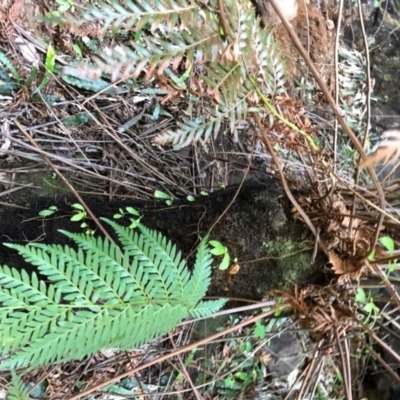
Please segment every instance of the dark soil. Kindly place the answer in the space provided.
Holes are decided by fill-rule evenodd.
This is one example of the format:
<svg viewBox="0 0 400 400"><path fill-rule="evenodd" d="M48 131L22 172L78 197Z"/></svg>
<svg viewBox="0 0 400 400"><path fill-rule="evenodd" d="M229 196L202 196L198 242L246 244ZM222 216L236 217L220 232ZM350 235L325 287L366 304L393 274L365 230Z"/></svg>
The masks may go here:
<svg viewBox="0 0 400 400"><path fill-rule="evenodd" d="M229 296L254 299L259 299L269 290L315 282L323 278L323 265L326 260L318 260L314 265L310 264L313 244L303 223L293 221L289 213L290 207L280 188L279 182L269 179L263 182L252 180L244 185L227 213L220 221L212 232L209 238L221 241L229 250L232 260L236 258L240 267L239 271L221 271L215 268L214 277L209 294L217 296ZM112 218L119 208L133 206L143 215L142 223L151 228L159 230L180 247L185 257L189 257L189 265L193 260L193 255L200 238L204 237L210 228L232 200L237 192L237 187L229 187L210 196L198 198L194 203L182 202L167 207L164 203L121 200L109 202L106 198L89 197L84 199L97 217ZM27 243L37 241L45 243L71 243L57 230L62 229L75 232L82 231L79 223L69 221L72 214L71 204L77 201L69 194L61 194L51 197L42 197L42 189L24 189L2 198L11 204L25 207L25 209L4 206L0 208L2 222L1 235L1 242ZM0 245L0 263L19 268L29 268L15 251ZM38 212L55 204L59 210L55 217L46 218L38 217ZM91 227L95 228L93 221L87 221ZM126 224L129 222L127 218L119 221ZM261 258L271 258L257 261Z"/></svg>

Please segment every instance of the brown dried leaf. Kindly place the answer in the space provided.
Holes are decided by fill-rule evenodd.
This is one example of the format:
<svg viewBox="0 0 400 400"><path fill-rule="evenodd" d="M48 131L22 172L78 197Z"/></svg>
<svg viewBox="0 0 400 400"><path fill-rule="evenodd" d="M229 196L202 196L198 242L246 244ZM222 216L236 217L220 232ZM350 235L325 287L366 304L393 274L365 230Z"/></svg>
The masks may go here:
<svg viewBox="0 0 400 400"><path fill-rule="evenodd" d="M228 274L232 275L236 275L240 270L240 265L238 263L234 263L229 267L228 272Z"/></svg>

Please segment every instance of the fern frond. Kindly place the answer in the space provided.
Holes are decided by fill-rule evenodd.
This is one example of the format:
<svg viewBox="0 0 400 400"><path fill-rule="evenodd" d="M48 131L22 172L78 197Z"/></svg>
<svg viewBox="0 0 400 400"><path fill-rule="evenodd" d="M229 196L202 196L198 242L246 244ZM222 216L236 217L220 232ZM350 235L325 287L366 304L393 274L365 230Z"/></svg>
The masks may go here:
<svg viewBox="0 0 400 400"><path fill-rule="evenodd" d="M68 27L73 33L85 23L93 21L102 23L104 32L111 28L113 34L122 28L128 31L132 30L139 31L145 27L149 27L151 31L155 31L159 25L163 24L167 27L172 25L175 26L179 21L183 29L185 22L194 18L199 19L199 7L194 1L176 0L146 0L146 2L135 2L128 0L122 4L116 0L112 0L109 4L99 0L95 5L90 3L83 9L79 9L82 19L77 19L75 15L68 14L61 17L52 16L46 19Z"/></svg>
<svg viewBox="0 0 400 400"><path fill-rule="evenodd" d="M11 72L13 76L15 81L18 83L20 83L20 76L18 72L12 63L9 59L4 53L0 51L0 65L2 64Z"/></svg>
<svg viewBox="0 0 400 400"><path fill-rule="evenodd" d="M8 400L29 400L29 396L28 391L25 385L20 377L16 374L14 370L11 371L12 377L12 378L10 386L8 390L7 397Z"/></svg>
<svg viewBox="0 0 400 400"><path fill-rule="evenodd" d="M124 247L124 253L137 260L151 277L147 287L148 291L150 286L157 282L159 288L163 287L165 299L176 300L182 301L183 289L187 283L189 278L185 261L181 259L181 253L176 251L176 246L170 241L163 237L161 233L147 229L142 225L138 223L138 228L140 232L121 226L110 220L103 218L102 219L113 227L117 234L119 239Z"/></svg>
<svg viewBox="0 0 400 400"><path fill-rule="evenodd" d="M121 46L117 49L111 51L111 55L103 54L95 62L97 68L89 67L85 69L84 65L80 67L65 67L63 70L64 74L83 78L88 75L87 71L94 69L110 75L113 82L119 79L125 79L129 77L137 78L146 69L146 78L149 79L155 70L158 74L162 74L166 67L170 64L176 63L185 56L187 65L191 65L195 59L195 50L207 47L208 43L214 39L218 39L222 48L222 43L217 32L207 28L200 31L189 27L182 31L172 31L168 33L168 38L160 37L143 38L142 42L132 42L131 47Z"/></svg>
<svg viewBox="0 0 400 400"><path fill-rule="evenodd" d="M209 250L208 243L208 238L204 238L200 243L197 250L196 254L196 258L194 267L190 281L185 287L184 298L191 304L195 304L205 295L211 280L211 267L213 259Z"/></svg>
<svg viewBox="0 0 400 400"><path fill-rule="evenodd" d="M196 318L207 317L212 315L219 310L226 304L227 300L228 299L217 299L219 300L215 300L203 301L198 304L197 304L195 308L189 310L189 313L191 317Z"/></svg>
<svg viewBox="0 0 400 400"><path fill-rule="evenodd" d="M160 134L154 138L154 142L158 144L163 145L171 143L176 151L190 144L200 140L204 142L208 141L211 136L216 137L218 134L224 121L229 121L231 132L235 131L236 122L244 120L247 116L248 109L247 104L248 97L252 95L254 91L252 87L248 89L244 84L241 88L236 91L234 100L228 108L222 100L217 110L214 106L206 108L203 116L193 120L187 119L177 122L178 129L173 130L169 130ZM223 92L223 97L229 100L233 100L233 86L228 85L221 88Z"/></svg>
<svg viewBox="0 0 400 400"><path fill-rule="evenodd" d="M104 301L108 304L113 303L119 303L125 301L142 301L146 296L145 281L137 280L136 273L137 264L122 253L119 247L100 237L96 238L82 233L78 234L61 230L60 232L73 240L81 249L85 251L85 260L77 259L73 256L77 254L74 250L67 248L66 252L62 247L55 245L32 244L33 247L38 247L44 250L48 249L58 257L62 257L68 262L75 266L75 269L85 269L86 280L91 282L93 286L93 292L90 300L93 302L100 301ZM46 270L39 267L42 273L47 275ZM87 266L91 269L86 270Z"/></svg>
<svg viewBox="0 0 400 400"><path fill-rule="evenodd" d="M159 233L148 229L141 225L134 231L120 226L113 221L105 220L114 228L122 243L122 249L105 239L61 231L78 245L78 251L67 246L41 244L37 243L25 246L10 244L6 245L17 250L27 261L38 267L40 273L53 283L47 284L39 280L36 274L29 275L6 266L0 267L0 356L5 357L0 369L24 367L34 368L44 364L82 358L102 349L113 347L128 349L142 344L167 332L189 315L205 316L222 306L224 302L199 302L206 292L210 279L212 259L205 240L200 245L192 277L180 253L172 243Z"/></svg>
<svg viewBox="0 0 400 400"><path fill-rule="evenodd" d="M122 350L139 346L171 330L188 315L188 310L180 305L172 306L168 304L163 305L149 304L143 307L132 307L129 303L119 308L103 308L100 312L81 311L69 312L68 318L57 322L50 332L30 343L2 363L0 369L10 369L29 366L30 369L50 363L66 361L73 359L81 359L104 348L111 347L117 347Z"/></svg>

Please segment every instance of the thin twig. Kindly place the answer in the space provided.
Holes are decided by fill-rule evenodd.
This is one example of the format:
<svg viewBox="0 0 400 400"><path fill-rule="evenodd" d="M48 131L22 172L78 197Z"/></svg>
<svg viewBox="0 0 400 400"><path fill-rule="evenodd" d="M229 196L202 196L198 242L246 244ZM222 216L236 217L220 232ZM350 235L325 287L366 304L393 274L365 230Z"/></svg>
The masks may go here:
<svg viewBox="0 0 400 400"><path fill-rule="evenodd" d="M84 207L86 211L100 230L104 235L111 243L115 244L114 241L106 230L79 194L64 176L48 157L43 154L41 155L45 161L57 175L61 180L73 194L77 199L80 204ZM14 122L21 132L37 150L41 150L37 144L29 134L25 130L21 124L15 118Z"/></svg>
<svg viewBox="0 0 400 400"><path fill-rule="evenodd" d="M338 73L338 66L339 48L339 44L341 25L342 16L343 8L343 0L340 0L339 3L338 17L337 22L335 43L334 58L335 83L335 103L338 108L339 106L339 90L340 92ZM337 147L338 125L338 120L339 119L335 118L334 125L334 129L333 152L334 162L333 169L336 174L337 154Z"/></svg>
<svg viewBox="0 0 400 400"><path fill-rule="evenodd" d="M226 15L224 7L224 0L218 0L218 5L220 17L220 19L223 31L226 39L228 39L229 29L228 21Z"/></svg>

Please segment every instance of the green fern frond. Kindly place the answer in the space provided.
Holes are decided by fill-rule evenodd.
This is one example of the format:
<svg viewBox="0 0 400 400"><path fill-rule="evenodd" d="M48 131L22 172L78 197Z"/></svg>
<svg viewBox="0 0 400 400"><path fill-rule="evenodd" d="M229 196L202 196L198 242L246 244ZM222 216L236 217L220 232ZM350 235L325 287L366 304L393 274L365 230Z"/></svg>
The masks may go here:
<svg viewBox="0 0 400 400"><path fill-rule="evenodd" d="M116 347L120 349L127 349L138 346L167 332L188 316L204 316L209 315L223 305L225 301L200 302L209 285L212 259L205 240L200 244L193 273L189 273L180 253L172 243L159 233L148 229L140 224L135 232L105 219L115 230L122 244L122 249L105 239L61 231L78 245L78 250L65 246L40 244L36 243L25 246L14 244L5 244L19 252L25 260L37 267L41 275L52 283L46 284L34 273L30 275L5 266L0 268L0 356L7 358L1 363L0 369L31 368L51 363L83 358L105 348Z"/></svg>
<svg viewBox="0 0 400 400"><path fill-rule="evenodd" d="M148 27L153 31L157 29L161 24L167 26L176 25L179 21L183 28L188 20L199 17L199 6L194 1L176 0L147 0L144 2L134 2L130 0L126 0L123 4L115 0L111 0L108 4L103 1L98 1L95 5L88 3L84 9L79 9L82 19L76 18L76 15L69 14L65 15L61 18L53 15L45 19L71 28L78 28L86 22L96 21L102 24L104 33L111 27L112 33L115 33L122 28L128 31L134 29L139 32L144 27Z"/></svg>
<svg viewBox="0 0 400 400"><path fill-rule="evenodd" d="M189 310L190 316L194 318L202 318L207 317L212 315L219 310L225 305L226 301L225 299L218 299L220 300L206 301L200 302L196 307L195 309L191 310Z"/></svg>
<svg viewBox="0 0 400 400"><path fill-rule="evenodd" d="M18 72L12 63L6 55L2 52L0 52L0 65L2 64L12 73L14 80L18 83L20 83L20 76Z"/></svg>
<svg viewBox="0 0 400 400"><path fill-rule="evenodd" d="M190 275L186 268L186 263L181 257L181 252L177 251L176 247L160 233L149 229L140 224L136 227L140 230L140 233L135 230L120 226L113 221L103 218L103 220L113 227L119 239L124 247L125 254L138 260L147 265L150 264L155 266L154 273L152 277L152 282L158 282L160 286L164 288L164 296L172 301L173 300L183 301L184 289L189 281ZM157 258L153 259L153 254L157 254Z"/></svg>
<svg viewBox="0 0 400 400"><path fill-rule="evenodd" d="M209 0L207 8L200 2L180 0L149 0L139 4L128 1L124 6L112 0L110 5L101 2L98 8L90 7L89 11L83 11L82 15L86 21L98 20L102 22L105 28L112 26L119 29L124 24L128 31L132 28L137 35L130 45L111 50L111 54L101 54L95 64L64 68L64 74L82 78L87 76L96 80L103 74L108 74L112 81L122 78L136 78L145 71L145 78L164 74L173 88L174 84L168 70L175 72L180 68L190 72L190 77L178 85L185 95L192 96L190 84L203 88L199 91L202 98L201 115L193 115L178 121L176 128L160 134L153 140L160 145L172 144L176 150L198 141L206 141L218 135L224 122L229 122L230 132L234 133L241 121L246 119L250 105L259 103L259 99L254 87L254 81L262 93L272 98L285 92L285 65L282 61L271 33L261 27L254 8L249 1L225 0L223 6L228 23L222 29L218 0ZM196 98L191 97L190 102L196 102ZM147 30L141 31L145 24Z"/></svg>
<svg viewBox="0 0 400 400"><path fill-rule="evenodd" d="M191 278L187 285L185 286L184 291L184 299L190 304L196 304L200 299L204 297L211 281L211 267L213 259L209 249L207 239L209 238L204 238L200 243L197 250L195 263Z"/></svg>
<svg viewBox="0 0 400 400"><path fill-rule="evenodd" d="M112 50L111 55L101 53L101 57L96 60L96 67L93 68L110 75L113 82L119 79L130 77L136 78L141 74L143 70L147 69L147 73L146 77L149 79L155 70L158 74L162 74L165 68L174 63L178 65L185 55L187 65L191 64L195 61L196 49L201 49L207 46L208 42L215 38L219 39L219 34L213 31L208 28L200 31L189 27L182 31L173 31L168 34L168 38L160 37L147 37L143 38L142 42L131 42L131 47L121 46L116 50ZM62 70L65 75L80 76L79 70L86 67L66 67Z"/></svg>
<svg viewBox="0 0 400 400"><path fill-rule="evenodd" d="M12 377L12 378L10 386L8 390L7 396L7 400L29 400L29 394L25 385L20 377L16 374L14 370L11 371Z"/></svg>
<svg viewBox="0 0 400 400"><path fill-rule="evenodd" d="M222 99L217 109L213 106L207 107L203 110L205 115L194 120L186 119L177 122L178 128L164 132L154 138L154 142L161 145L171 143L176 151L190 144L200 140L204 142L208 141L212 137L216 137L220 131L224 121L229 121L230 131L234 132L236 128L236 122L241 121L246 119L248 111L247 99L254 93L254 87L248 88L244 83L241 88L234 89L232 85L222 86L223 97L232 103L227 107Z"/></svg>

